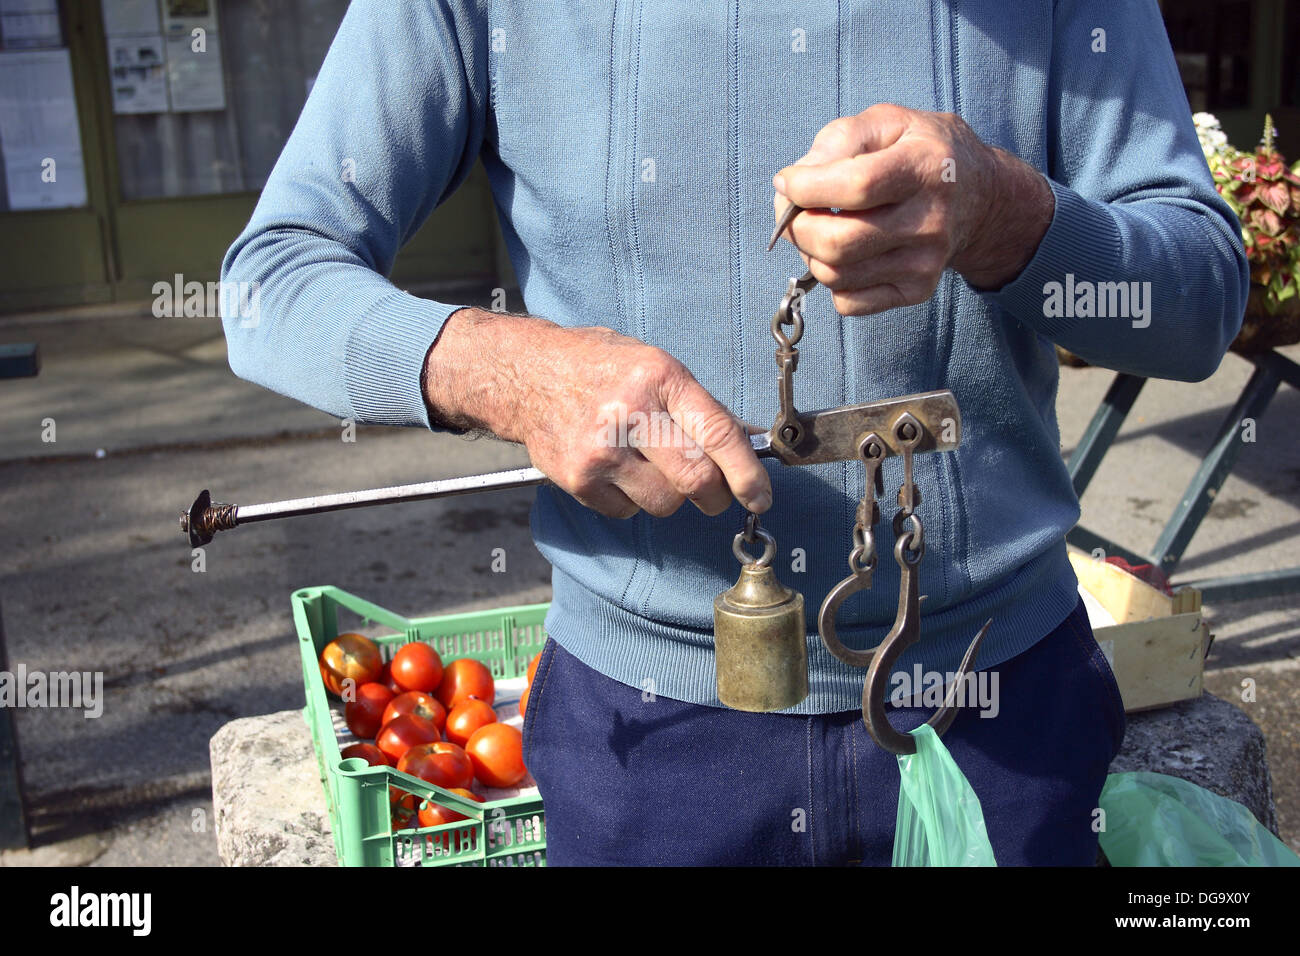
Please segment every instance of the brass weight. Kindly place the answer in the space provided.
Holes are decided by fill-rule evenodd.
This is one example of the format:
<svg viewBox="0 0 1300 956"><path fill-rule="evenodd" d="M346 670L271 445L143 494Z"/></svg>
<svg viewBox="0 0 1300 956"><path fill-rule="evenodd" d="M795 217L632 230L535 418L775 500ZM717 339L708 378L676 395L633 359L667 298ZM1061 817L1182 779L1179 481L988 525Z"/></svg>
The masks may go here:
<svg viewBox="0 0 1300 956"><path fill-rule="evenodd" d="M737 585L716 597L714 604L717 691L720 702L734 709L752 712L772 712L795 706L804 700L809 693L803 595L780 584L770 564L776 551L774 539L753 520L747 526L751 537L761 538L766 545L762 557L753 560L743 549L746 532L737 534L732 550L742 565Z"/></svg>

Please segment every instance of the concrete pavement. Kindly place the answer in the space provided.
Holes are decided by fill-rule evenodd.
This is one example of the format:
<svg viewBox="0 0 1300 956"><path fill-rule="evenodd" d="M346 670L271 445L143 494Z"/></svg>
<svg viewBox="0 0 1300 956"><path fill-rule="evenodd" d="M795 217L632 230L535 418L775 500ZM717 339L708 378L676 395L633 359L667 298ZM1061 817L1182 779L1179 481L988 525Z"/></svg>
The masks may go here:
<svg viewBox="0 0 1300 956"><path fill-rule="evenodd" d="M175 523L177 515L201 487L234 501L282 497L493 470L527 463L515 446L395 429L360 428L355 443L344 443L337 420L234 378L225 364L224 342L215 320L122 317L0 321L0 341L39 341L44 364L40 378L0 383L0 504L8 518L0 563L0 593L11 660L35 669L103 671L105 712L96 720L68 710L21 710L16 713L32 815L45 853L108 864L208 864L216 861L207 770L208 739L226 720L302 706L302 676L287 600L302 585L334 583L416 616L548 599L549 569L528 539L528 490L272 522L208 547L205 572L197 573ZM1232 354L1206 384L1149 383L1084 499L1084 524L1139 550L1149 548L1251 368ZM1242 707L1266 732L1283 837L1300 850L1300 693L1300 602L1288 597L1207 607L1217 639L1207 681L1210 690ZM1300 565L1300 395L1283 385L1194 541L1176 579ZM1059 410L1064 451L1073 447L1113 374L1099 369L1063 369ZM490 571L492 549L506 548L506 572ZM1256 683L1255 702L1241 701L1241 681ZM46 418L56 422L56 441L42 441Z"/></svg>

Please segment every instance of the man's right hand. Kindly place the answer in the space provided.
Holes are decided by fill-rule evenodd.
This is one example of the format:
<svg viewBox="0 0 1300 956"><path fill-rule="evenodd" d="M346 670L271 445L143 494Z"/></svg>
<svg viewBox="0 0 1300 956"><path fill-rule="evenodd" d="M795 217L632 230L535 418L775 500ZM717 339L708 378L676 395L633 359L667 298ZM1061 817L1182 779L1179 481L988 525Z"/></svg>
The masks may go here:
<svg viewBox="0 0 1300 956"><path fill-rule="evenodd" d="M733 497L752 512L763 513L771 506L770 479L750 445L747 428L701 386L683 364L666 352L606 328L566 328L541 318L503 314L468 308L452 313L426 358L424 394L435 420L451 427L487 429L501 438L525 444L534 466L583 504L611 517L628 518L643 509L656 516L670 516L688 499L708 515L727 510Z"/></svg>

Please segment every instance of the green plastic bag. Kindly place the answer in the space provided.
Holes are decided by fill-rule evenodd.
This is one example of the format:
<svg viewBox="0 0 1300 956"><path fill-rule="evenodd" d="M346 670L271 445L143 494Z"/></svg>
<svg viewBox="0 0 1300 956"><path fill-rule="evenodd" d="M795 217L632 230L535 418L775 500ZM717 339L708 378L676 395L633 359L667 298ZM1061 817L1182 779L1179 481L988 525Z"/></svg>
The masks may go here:
<svg viewBox="0 0 1300 956"><path fill-rule="evenodd" d="M1150 772L1109 774L1099 802L1105 814L1105 830L1099 834L1101 846L1112 866L1300 866L1300 858L1267 829L1243 805L1176 777Z"/></svg>
<svg viewBox="0 0 1300 956"><path fill-rule="evenodd" d="M901 776L892 864L897 866L997 866L987 834L980 801L932 727L926 724L911 732L917 743L915 755L898 755Z"/></svg>

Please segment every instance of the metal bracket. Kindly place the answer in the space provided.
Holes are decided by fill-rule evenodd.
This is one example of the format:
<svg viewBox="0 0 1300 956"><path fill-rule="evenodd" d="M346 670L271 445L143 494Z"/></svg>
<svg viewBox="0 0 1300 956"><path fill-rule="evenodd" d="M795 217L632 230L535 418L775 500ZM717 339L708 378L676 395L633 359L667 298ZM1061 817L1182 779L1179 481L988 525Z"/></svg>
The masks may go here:
<svg viewBox="0 0 1300 956"><path fill-rule="evenodd" d="M848 460L860 461L859 440L864 433L874 432L881 437L886 457L901 455L903 450L894 433L894 426L900 416L910 413L921 426L921 440L913 448L914 453L953 450L961 443L961 414L953 392L945 389L802 414L797 419L803 427L801 440L792 445L783 442L776 427L769 434L771 453L786 465L798 466Z"/></svg>

